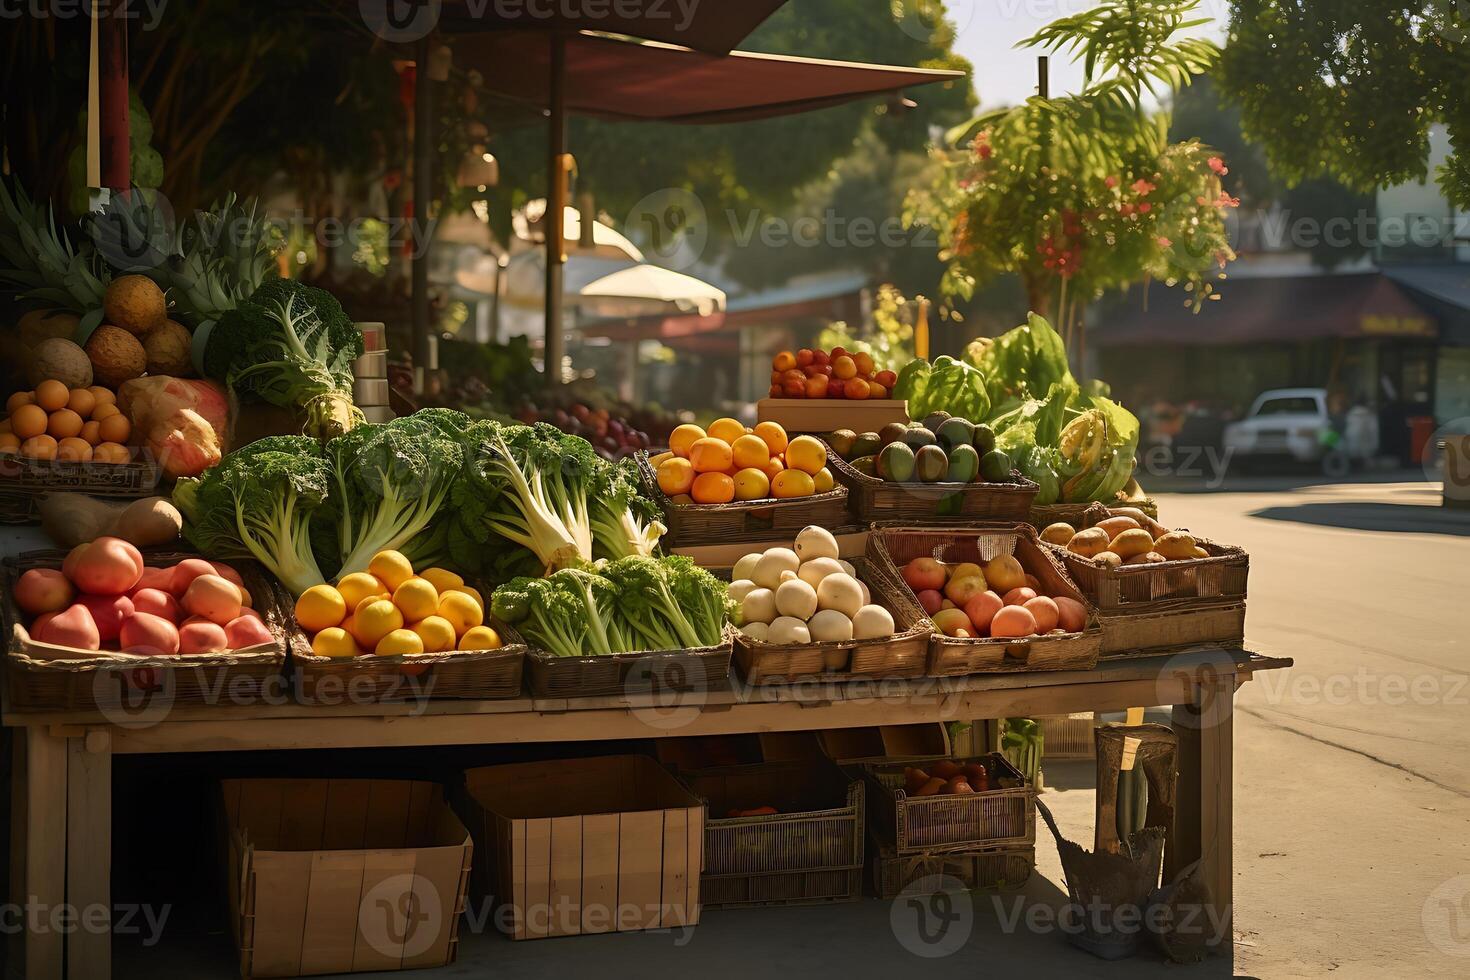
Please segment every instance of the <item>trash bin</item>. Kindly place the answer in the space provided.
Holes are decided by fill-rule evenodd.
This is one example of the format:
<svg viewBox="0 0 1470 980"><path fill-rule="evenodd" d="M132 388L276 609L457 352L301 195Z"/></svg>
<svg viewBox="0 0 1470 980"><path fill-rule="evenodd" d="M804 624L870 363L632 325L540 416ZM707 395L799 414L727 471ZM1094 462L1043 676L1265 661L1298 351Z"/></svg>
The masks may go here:
<svg viewBox="0 0 1470 980"><path fill-rule="evenodd" d="M1426 453L1434 451L1430 443L1436 427L1435 419L1431 416L1410 416L1407 421L1410 429L1409 454L1411 463L1415 465L1422 465L1426 457Z"/></svg>

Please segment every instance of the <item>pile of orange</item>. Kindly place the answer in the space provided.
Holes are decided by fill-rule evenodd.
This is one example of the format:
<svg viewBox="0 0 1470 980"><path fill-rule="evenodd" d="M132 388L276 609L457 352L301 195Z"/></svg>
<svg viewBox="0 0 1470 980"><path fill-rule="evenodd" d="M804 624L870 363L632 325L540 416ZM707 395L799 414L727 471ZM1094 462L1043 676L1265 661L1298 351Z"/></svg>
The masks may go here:
<svg viewBox="0 0 1470 980"><path fill-rule="evenodd" d="M650 459L662 491L678 504L711 504L805 497L833 490L834 480L826 465L826 449L822 442L808 435L789 439L783 427L773 422L763 422L750 429L734 418L720 418L706 429L693 424L679 425L670 436L670 450Z"/></svg>
<svg viewBox="0 0 1470 980"><path fill-rule="evenodd" d="M131 461L131 452L125 444L131 432L131 424L117 406L114 392L102 386L70 389L58 380L45 380L32 391L16 391L6 402L7 417L0 421L0 453L8 453L36 459L118 464Z"/></svg>

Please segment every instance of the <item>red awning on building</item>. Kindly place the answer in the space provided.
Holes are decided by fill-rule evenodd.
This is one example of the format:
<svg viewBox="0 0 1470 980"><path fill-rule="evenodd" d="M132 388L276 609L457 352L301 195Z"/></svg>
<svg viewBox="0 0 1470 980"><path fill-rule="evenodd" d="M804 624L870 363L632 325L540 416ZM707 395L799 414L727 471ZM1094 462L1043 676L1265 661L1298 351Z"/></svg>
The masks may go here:
<svg viewBox="0 0 1470 980"><path fill-rule="evenodd" d="M1091 342L1109 347L1149 345L1228 345L1294 342L1327 338L1400 338L1433 339L1439 334L1436 320L1387 277L1375 272L1343 275L1229 279L1220 286L1221 300L1206 303L1197 315L1182 304L1183 292L1154 285L1148 292L1149 309L1142 309L1143 291L1131 290L1125 306L1107 311L1089 332Z"/></svg>

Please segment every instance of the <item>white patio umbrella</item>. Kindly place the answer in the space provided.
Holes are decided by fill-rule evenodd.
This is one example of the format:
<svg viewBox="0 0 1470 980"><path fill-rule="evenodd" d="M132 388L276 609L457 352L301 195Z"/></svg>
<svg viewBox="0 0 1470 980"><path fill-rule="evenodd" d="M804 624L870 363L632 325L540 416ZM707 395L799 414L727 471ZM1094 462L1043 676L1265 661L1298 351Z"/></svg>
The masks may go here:
<svg viewBox="0 0 1470 980"><path fill-rule="evenodd" d="M646 263L631 266L608 274L580 288L572 300L584 314L595 317L624 319L644 316L690 314L705 316L724 311L726 304L726 292L708 283L686 274Z"/></svg>

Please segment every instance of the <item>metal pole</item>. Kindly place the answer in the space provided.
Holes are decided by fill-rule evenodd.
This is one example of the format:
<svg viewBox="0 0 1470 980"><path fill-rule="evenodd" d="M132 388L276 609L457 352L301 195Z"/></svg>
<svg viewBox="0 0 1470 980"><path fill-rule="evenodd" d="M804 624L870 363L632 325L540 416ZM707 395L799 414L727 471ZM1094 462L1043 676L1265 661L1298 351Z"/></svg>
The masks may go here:
<svg viewBox="0 0 1470 980"><path fill-rule="evenodd" d="M564 217L566 191L565 48L564 38L559 34L553 34L550 47L548 192L545 224L546 260L545 331L545 371L548 387L560 385L562 363L565 351L562 317L563 266L566 259L563 247Z"/></svg>
<svg viewBox="0 0 1470 980"><path fill-rule="evenodd" d="M130 138L127 19L113 11L104 12L94 8L94 17L98 17L99 37L98 48L100 174L102 187L125 192L130 186Z"/></svg>
<svg viewBox="0 0 1470 980"><path fill-rule="evenodd" d="M415 60L413 164L413 246L411 277L411 301L415 392L423 392L426 382L425 373L437 367L436 346L429 330L430 310L428 285L431 195L431 178L433 163L432 89L430 65L431 35L417 41Z"/></svg>

